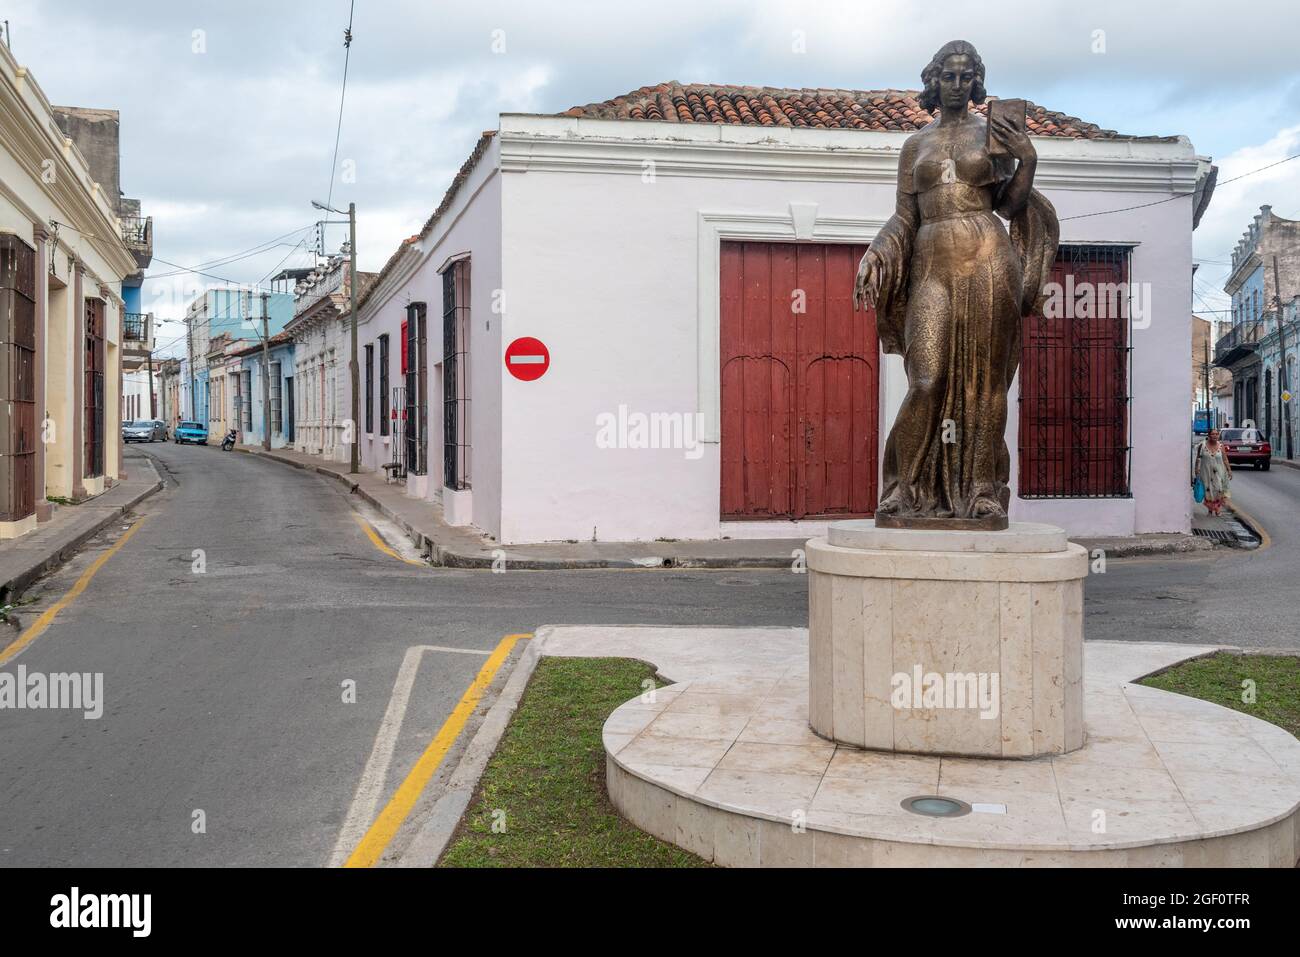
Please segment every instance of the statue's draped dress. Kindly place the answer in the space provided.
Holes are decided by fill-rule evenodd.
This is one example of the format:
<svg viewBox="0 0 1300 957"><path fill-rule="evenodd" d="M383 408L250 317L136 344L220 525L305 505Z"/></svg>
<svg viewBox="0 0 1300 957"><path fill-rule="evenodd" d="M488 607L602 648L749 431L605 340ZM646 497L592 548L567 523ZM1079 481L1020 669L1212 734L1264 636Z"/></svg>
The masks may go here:
<svg viewBox="0 0 1300 957"><path fill-rule="evenodd" d="M899 166L899 194L915 195L919 219L903 203L872 244L883 260L876 316L883 349L902 355L910 387L883 453L882 513L969 519L995 502L1005 512L1008 503L1009 455L1004 438L1008 391L1019 361L1022 317L1035 312L1056 251L1058 227L1054 209L1040 193L1032 191L1028 205L1012 219L1010 236L994 210L1015 169L1013 160L988 154L984 121L974 116L957 135L944 139L932 134L937 122L912 138Z"/></svg>

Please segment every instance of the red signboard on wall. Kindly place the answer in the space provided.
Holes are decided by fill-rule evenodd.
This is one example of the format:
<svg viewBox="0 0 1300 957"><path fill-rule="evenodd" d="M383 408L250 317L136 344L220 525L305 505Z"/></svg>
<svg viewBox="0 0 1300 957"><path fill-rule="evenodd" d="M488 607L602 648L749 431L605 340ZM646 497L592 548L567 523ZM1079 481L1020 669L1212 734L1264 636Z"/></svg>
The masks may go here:
<svg viewBox="0 0 1300 957"><path fill-rule="evenodd" d="M400 371L404 375L408 372L408 321L404 320L401 322L400 337Z"/></svg>
<svg viewBox="0 0 1300 957"><path fill-rule="evenodd" d="M549 367L550 357L548 348L539 340L533 337L520 337L511 342L507 348L505 355L506 366L511 375L522 381L534 381L544 375Z"/></svg>

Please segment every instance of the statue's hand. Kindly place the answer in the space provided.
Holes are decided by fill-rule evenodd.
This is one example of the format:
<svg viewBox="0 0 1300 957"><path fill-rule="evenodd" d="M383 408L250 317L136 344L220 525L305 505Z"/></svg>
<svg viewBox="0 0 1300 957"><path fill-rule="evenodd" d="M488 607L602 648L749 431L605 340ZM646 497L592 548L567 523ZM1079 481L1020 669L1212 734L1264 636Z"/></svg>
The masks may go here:
<svg viewBox="0 0 1300 957"><path fill-rule="evenodd" d="M1022 163L1036 161L1036 153L1027 134L1001 116L996 116L991 121L992 134L1005 146L1009 153Z"/></svg>
<svg viewBox="0 0 1300 957"><path fill-rule="evenodd" d="M881 266L878 253L870 247L862 258L855 281L853 295L853 302L855 311L864 308L874 307L877 301L880 286Z"/></svg>

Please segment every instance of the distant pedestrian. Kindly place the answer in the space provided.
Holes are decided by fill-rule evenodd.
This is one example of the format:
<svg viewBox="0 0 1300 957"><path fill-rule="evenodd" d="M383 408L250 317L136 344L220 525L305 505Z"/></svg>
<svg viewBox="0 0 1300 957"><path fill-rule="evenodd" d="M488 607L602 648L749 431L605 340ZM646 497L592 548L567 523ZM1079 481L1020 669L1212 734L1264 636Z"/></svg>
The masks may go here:
<svg viewBox="0 0 1300 957"><path fill-rule="evenodd" d="M1232 477L1232 471L1226 452L1220 441L1219 429L1211 429L1204 440L1197 446L1194 458L1194 478L1200 478L1204 488L1204 504L1210 514L1215 516L1219 515L1224 502L1229 496L1229 488Z"/></svg>

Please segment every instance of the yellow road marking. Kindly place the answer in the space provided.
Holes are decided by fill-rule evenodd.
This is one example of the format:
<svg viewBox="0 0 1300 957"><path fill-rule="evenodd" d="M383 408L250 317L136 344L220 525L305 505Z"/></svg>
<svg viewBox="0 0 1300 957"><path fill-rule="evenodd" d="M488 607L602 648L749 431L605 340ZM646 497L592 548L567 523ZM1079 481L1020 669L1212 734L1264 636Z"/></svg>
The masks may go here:
<svg viewBox="0 0 1300 957"><path fill-rule="evenodd" d="M371 867L378 861L407 818L420 796L445 757L496 674L517 642L532 637L531 633L506 635L500 642L426 749L345 862L344 867Z"/></svg>
<svg viewBox="0 0 1300 957"><path fill-rule="evenodd" d="M353 512L353 517L361 527L376 549L389 556L405 563L422 567L427 567L424 562L406 558L398 553L387 544L377 532L362 516Z"/></svg>
<svg viewBox="0 0 1300 957"><path fill-rule="evenodd" d="M0 665L13 658L46 630L61 610L69 604L84 591L93 577L108 560L127 543L144 521L143 517L136 521L124 535L110 548L91 563L68 592L43 613L29 626L22 632L17 640L7 648L0 652Z"/></svg>
<svg viewBox="0 0 1300 957"><path fill-rule="evenodd" d="M1271 546L1271 538L1262 524L1243 508L1230 501L1229 506L1230 510L1243 516L1246 520L1260 536L1261 541L1258 550L1263 550Z"/></svg>

